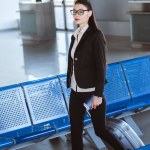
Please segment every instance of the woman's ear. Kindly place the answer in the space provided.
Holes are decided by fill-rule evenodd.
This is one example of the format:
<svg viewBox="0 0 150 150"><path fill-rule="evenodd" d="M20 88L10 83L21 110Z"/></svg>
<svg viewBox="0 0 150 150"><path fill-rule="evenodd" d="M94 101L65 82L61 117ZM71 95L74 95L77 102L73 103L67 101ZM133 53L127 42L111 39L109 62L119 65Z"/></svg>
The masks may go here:
<svg viewBox="0 0 150 150"><path fill-rule="evenodd" d="M88 10L88 16L91 17L92 13L91 9L89 12Z"/></svg>

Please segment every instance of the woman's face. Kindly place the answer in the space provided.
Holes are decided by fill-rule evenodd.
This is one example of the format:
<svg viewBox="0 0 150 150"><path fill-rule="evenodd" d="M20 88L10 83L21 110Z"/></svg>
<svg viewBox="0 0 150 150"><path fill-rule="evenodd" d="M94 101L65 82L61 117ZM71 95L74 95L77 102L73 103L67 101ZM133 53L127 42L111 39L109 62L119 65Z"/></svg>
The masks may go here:
<svg viewBox="0 0 150 150"><path fill-rule="evenodd" d="M74 22L80 26L83 26L88 23L89 18L92 14L92 11L88 11L87 7L85 5L81 4L75 4L73 10L73 14Z"/></svg>

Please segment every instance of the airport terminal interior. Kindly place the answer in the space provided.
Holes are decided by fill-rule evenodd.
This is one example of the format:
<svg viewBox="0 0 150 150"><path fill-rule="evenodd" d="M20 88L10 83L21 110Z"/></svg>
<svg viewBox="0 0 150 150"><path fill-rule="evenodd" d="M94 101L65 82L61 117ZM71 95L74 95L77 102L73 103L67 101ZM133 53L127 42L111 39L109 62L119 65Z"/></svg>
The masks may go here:
<svg viewBox="0 0 150 150"><path fill-rule="evenodd" d="M71 39L71 36L76 28L71 15L70 12L73 6L74 0L64 0L64 3L60 0L35 1L31 0L2 0L3 5L0 5L0 49L0 87L31 81L62 74L65 74L67 70L67 61L68 51ZM107 57L108 68L109 68L109 64L139 57L150 55L150 7L146 8L146 13L136 5L143 4L150 5L150 1L141 1L99 0L90 0L93 6L97 22L99 27L103 32L106 37L107 45L108 46ZM19 148L21 150L71 150L70 133L66 136L61 136L40 142L36 138L37 144L28 144ZM147 108L147 111L136 113L131 116L138 127L137 131L139 136L145 145L150 144L150 132L149 128L150 124L150 112ZM84 150L93 150L97 149L88 137L84 136Z"/></svg>

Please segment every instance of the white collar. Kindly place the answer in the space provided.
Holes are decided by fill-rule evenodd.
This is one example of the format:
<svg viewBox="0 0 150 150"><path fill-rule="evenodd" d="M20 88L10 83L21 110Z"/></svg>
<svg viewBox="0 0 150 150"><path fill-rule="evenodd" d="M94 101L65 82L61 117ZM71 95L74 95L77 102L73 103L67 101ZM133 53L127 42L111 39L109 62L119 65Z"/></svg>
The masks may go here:
<svg viewBox="0 0 150 150"><path fill-rule="evenodd" d="M77 34L79 34L83 35L88 28L89 26L87 23L80 31L80 27L77 28L73 35L74 35L75 39L77 36Z"/></svg>

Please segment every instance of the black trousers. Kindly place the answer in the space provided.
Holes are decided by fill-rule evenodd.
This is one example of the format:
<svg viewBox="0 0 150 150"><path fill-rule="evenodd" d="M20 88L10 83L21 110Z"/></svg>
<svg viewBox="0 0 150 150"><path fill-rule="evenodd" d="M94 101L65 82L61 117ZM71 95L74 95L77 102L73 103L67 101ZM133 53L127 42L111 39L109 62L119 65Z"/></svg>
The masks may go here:
<svg viewBox="0 0 150 150"><path fill-rule="evenodd" d="M72 89L71 91L70 101L69 108L70 117L71 127L71 136L72 146L72 150L83 150L83 141L82 137L83 129L83 121L86 109L85 111L83 104L89 97L93 95L93 92L74 92ZM91 117L94 129L96 135L107 142L114 148L117 150L125 150L115 137L107 130L106 125L106 114L105 116L106 108L106 102L104 97L103 96L103 101L101 105L100 105L95 109L90 110Z"/></svg>

